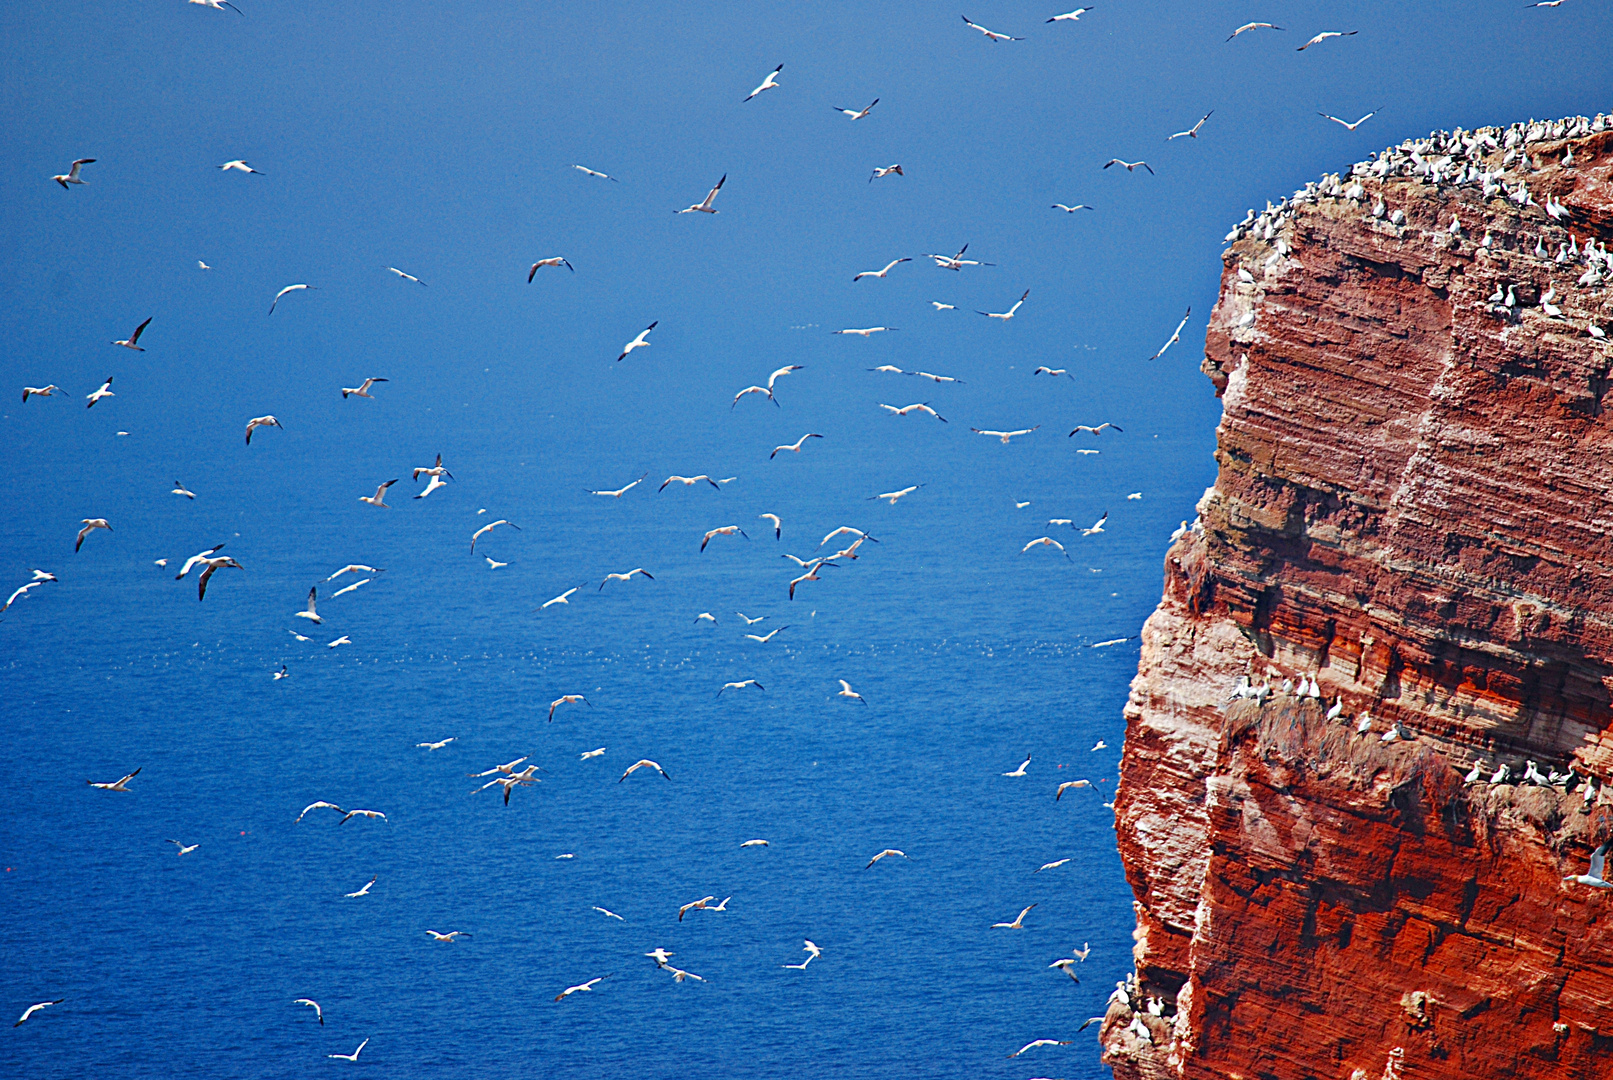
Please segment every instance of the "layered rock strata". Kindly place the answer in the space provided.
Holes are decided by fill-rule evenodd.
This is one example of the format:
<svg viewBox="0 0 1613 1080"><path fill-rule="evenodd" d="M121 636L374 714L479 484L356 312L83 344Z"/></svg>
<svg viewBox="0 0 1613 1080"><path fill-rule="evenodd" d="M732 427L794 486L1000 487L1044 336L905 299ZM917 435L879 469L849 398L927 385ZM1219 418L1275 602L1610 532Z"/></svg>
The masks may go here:
<svg viewBox="0 0 1613 1080"><path fill-rule="evenodd" d="M1222 397L1217 480L1167 554L1164 598L1145 626L1116 803L1120 850L1136 897L1136 976L1112 996L1101 1039L1117 1078L1274 1079L1613 1077L1613 892L1565 882L1613 830L1613 674L1613 256L1613 117L1435 134L1388 150L1342 175L1325 177L1233 229L1202 367Z"/></svg>

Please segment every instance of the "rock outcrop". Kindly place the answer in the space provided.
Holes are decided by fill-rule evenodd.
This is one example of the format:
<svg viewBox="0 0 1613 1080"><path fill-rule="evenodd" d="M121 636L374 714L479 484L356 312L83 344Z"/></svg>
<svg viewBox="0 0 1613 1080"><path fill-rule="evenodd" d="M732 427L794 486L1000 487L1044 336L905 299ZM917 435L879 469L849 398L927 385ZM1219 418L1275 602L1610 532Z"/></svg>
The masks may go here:
<svg viewBox="0 0 1613 1080"><path fill-rule="evenodd" d="M1116 803L1120 849L1136 897L1136 975L1112 997L1101 1040L1117 1078L1287 1079L1613 1077L1613 892L1570 883L1613 824L1613 678L1613 257L1613 117L1439 134L1387 150L1341 176L1328 176L1234 228L1202 366L1223 397L1217 480L1167 554L1164 600L1145 626Z"/></svg>

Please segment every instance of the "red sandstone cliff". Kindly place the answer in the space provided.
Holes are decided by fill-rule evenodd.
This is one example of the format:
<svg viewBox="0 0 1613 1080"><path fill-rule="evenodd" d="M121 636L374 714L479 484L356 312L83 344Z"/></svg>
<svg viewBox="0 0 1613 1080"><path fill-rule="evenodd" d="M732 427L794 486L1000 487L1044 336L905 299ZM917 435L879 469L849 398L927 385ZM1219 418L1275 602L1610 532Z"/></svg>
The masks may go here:
<svg viewBox="0 0 1613 1080"><path fill-rule="evenodd" d="M1341 177L1328 177L1234 229L1202 366L1223 396L1216 483L1199 504L1200 521L1169 549L1163 602L1145 626L1116 804L1121 853L1136 897L1136 981L1112 1000L1101 1039L1117 1078L1613 1078L1613 892L1563 883L1613 831L1613 792L1584 780L1613 781L1613 397L1613 270L1613 118L1434 135L1390 150ZM1520 782L1529 762L1573 779L1557 784ZM1320 682L1321 702L1281 689L1305 674ZM1242 675L1273 690L1264 700L1234 694Z"/></svg>

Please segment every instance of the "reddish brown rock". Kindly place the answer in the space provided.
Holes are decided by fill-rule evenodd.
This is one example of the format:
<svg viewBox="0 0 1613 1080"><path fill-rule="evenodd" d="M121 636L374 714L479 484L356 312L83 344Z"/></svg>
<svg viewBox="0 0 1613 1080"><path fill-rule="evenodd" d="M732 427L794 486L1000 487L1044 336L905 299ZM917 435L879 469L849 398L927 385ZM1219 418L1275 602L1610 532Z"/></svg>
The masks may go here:
<svg viewBox="0 0 1613 1080"><path fill-rule="evenodd" d="M1121 854L1136 896L1136 980L1104 1021L1105 1058L1122 1079L1613 1077L1613 893L1564 882L1613 831L1613 794L1585 786L1587 776L1613 782L1613 269L1601 245L1613 238L1613 124L1599 118L1430 137L1322 182L1235 230L1202 366L1223 397L1216 483L1199 504L1200 521L1169 550L1163 602L1145 626L1116 803ZM1519 783L1528 762L1576 779L1556 786ZM1322 702L1282 692L1304 675L1320 682ZM1274 691L1262 701L1233 695L1243 676ZM1487 782L1504 763L1515 782ZM1382 741L1398 723L1413 737ZM1486 779L1463 782L1475 762Z"/></svg>

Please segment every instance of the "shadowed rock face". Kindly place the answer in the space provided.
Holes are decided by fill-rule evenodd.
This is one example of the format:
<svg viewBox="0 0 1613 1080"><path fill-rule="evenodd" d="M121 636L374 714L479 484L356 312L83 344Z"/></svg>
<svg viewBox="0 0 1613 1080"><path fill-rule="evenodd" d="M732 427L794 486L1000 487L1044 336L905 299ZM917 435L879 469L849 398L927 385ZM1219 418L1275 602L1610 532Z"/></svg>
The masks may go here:
<svg viewBox="0 0 1613 1080"><path fill-rule="evenodd" d="M1145 626L1116 803L1120 849L1136 898L1136 983L1103 1024L1105 1056L1119 1078L1463 1078L1613 1076L1613 893L1563 883L1613 831L1613 794L1583 781L1613 781L1613 267L1613 122L1601 117L1441 135L1391 149L1340 177L1328 177L1234 230L1202 365L1223 398L1216 483L1199 504L1200 520L1168 550L1163 601ZM1575 776L1565 785L1518 784L1529 762ZM1322 702L1281 691L1303 673L1320 681ZM1265 700L1234 696L1243 676L1274 689ZM1398 721L1413 737L1381 741ZM1505 763L1515 782L1486 782ZM1487 780L1463 783L1476 762Z"/></svg>

